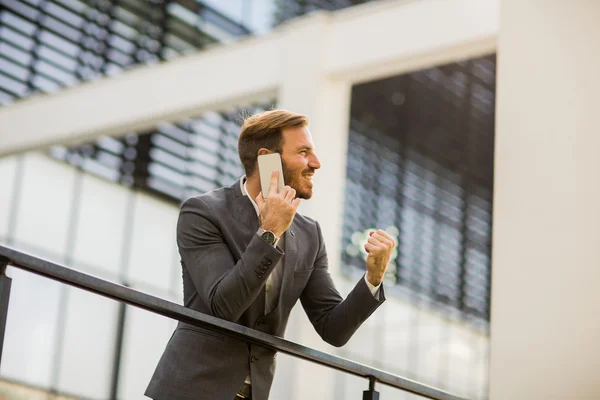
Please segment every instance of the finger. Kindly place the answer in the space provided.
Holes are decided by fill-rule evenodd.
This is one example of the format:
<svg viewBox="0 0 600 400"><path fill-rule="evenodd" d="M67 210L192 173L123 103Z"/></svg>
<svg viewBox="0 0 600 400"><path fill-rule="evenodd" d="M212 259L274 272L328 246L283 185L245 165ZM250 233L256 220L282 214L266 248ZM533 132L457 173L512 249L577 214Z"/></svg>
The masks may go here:
<svg viewBox="0 0 600 400"><path fill-rule="evenodd" d="M370 250L371 254L384 256L388 256L392 253L392 249L390 244L385 244L378 241L370 241L366 243L370 246Z"/></svg>
<svg viewBox="0 0 600 400"><path fill-rule="evenodd" d="M285 187L284 185L279 193L280 194L285 198L285 196L290 189L291 191L291 187L289 185L285 185Z"/></svg>
<svg viewBox="0 0 600 400"><path fill-rule="evenodd" d="M259 209L263 209L262 208L265 203L265 199L264 201L262 193L261 191L255 199L256 204L258 205Z"/></svg>
<svg viewBox="0 0 600 400"><path fill-rule="evenodd" d="M391 242L389 243L394 243L394 239L385 231L383 230L379 230L375 232L374 232L372 236L372 237L376 237L382 241Z"/></svg>
<svg viewBox="0 0 600 400"><path fill-rule="evenodd" d="M393 242L395 242L391 235L384 230L379 230L377 233L389 240Z"/></svg>
<svg viewBox="0 0 600 400"><path fill-rule="evenodd" d="M289 187L289 189L285 194L285 198L286 200L291 202L296 196L296 192L294 188Z"/></svg>
<svg viewBox="0 0 600 400"><path fill-rule="evenodd" d="M294 198L291 202L291 203L296 211L297 207L298 208L301 203L301 199L299 198Z"/></svg>
<svg viewBox="0 0 600 400"><path fill-rule="evenodd" d="M367 243L369 243L373 245L373 246L377 246L381 243L374 237L372 236L367 239Z"/></svg>
<svg viewBox="0 0 600 400"><path fill-rule="evenodd" d="M394 246L394 240L392 239L379 234L380 233L375 233L369 238L371 239L372 238L376 240L381 244L387 247L391 247L390 248Z"/></svg>
<svg viewBox="0 0 600 400"><path fill-rule="evenodd" d="M272 173L271 178L269 189L269 195L272 195L277 193L278 184L279 178L279 171L275 169Z"/></svg>
<svg viewBox="0 0 600 400"><path fill-rule="evenodd" d="M370 253L376 250L377 250L377 246L374 245L370 243L366 243L364 246L365 251L368 253Z"/></svg>
<svg viewBox="0 0 600 400"><path fill-rule="evenodd" d="M374 234L368 238L368 240L375 244L386 245L391 245L393 242L393 240L390 240L382 236L375 233L376 234Z"/></svg>

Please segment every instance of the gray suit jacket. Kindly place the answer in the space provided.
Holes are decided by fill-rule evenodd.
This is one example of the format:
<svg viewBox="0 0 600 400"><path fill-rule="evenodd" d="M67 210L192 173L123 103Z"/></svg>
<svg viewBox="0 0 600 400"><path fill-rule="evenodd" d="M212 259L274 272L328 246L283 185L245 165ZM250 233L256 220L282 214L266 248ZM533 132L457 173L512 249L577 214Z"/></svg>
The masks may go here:
<svg viewBox="0 0 600 400"><path fill-rule="evenodd" d="M319 224L314 220L297 214L285 237L284 270L280 292L273 311L265 315L265 283L269 275L284 254L282 250L269 245L256 234L259 226L258 218L249 198L241 193L240 182L229 187L218 189L186 201L182 204L177 227L177 238L183 272L184 303L187 307L270 334L282 337L292 308L299 299L315 329L325 341L335 346L343 346L368 317L385 299L382 286L379 293L379 300L375 299L362 278L344 301L338 293L328 271L328 261ZM145 395L156 400L232 400L247 376L251 375L253 400L264 400L268 398L275 367L274 351L180 322L167 345L146 391Z"/></svg>

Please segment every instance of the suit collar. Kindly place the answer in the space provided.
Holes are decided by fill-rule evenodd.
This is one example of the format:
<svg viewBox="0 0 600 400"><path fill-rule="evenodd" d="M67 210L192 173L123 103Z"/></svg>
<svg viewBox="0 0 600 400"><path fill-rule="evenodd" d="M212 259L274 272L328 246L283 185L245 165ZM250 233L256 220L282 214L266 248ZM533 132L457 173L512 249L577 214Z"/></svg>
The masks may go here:
<svg viewBox="0 0 600 400"><path fill-rule="evenodd" d="M243 190L243 185L245 181L246 177L246 175L242 176L240 180L235 182L229 187L233 189L236 198L243 196L245 196L245 194Z"/></svg>
<svg viewBox="0 0 600 400"><path fill-rule="evenodd" d="M259 220L253 205L252 204L249 197L243 193L243 180L235 182L231 187L233 189L234 197L233 202L234 208L234 212L236 219L241 225L240 229L244 231L248 230L254 233L258 230L259 224Z"/></svg>

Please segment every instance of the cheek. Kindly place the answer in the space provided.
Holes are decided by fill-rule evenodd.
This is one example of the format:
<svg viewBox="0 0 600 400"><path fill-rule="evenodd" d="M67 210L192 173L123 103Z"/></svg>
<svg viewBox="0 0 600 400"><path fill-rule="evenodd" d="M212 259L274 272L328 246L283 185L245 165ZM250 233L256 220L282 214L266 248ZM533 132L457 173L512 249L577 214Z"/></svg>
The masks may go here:
<svg viewBox="0 0 600 400"><path fill-rule="evenodd" d="M293 163L291 165L290 171L294 173L300 173L305 170L307 164L307 160L299 157L300 158L295 159Z"/></svg>

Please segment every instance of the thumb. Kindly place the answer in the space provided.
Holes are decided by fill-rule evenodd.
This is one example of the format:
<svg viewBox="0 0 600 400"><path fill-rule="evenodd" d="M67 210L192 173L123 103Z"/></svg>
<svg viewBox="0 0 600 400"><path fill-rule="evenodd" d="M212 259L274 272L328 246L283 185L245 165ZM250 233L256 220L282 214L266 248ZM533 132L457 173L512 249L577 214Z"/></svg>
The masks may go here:
<svg viewBox="0 0 600 400"><path fill-rule="evenodd" d="M263 198L262 193L261 191L255 199L257 206L258 204L259 209L262 209L265 203L265 200Z"/></svg>
<svg viewBox="0 0 600 400"><path fill-rule="evenodd" d="M292 205L293 205L295 210L297 210L297 209L301 203L302 201L302 199L300 198L296 198L292 200Z"/></svg>

